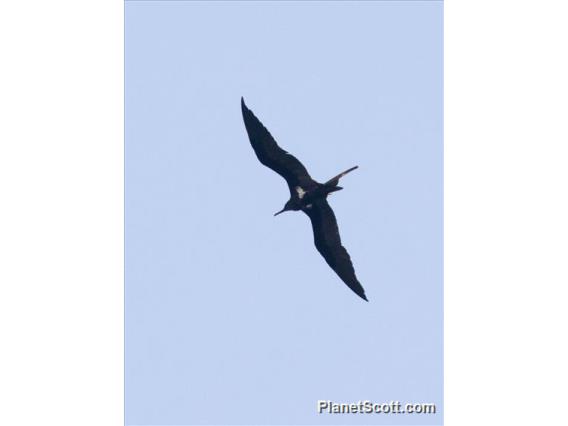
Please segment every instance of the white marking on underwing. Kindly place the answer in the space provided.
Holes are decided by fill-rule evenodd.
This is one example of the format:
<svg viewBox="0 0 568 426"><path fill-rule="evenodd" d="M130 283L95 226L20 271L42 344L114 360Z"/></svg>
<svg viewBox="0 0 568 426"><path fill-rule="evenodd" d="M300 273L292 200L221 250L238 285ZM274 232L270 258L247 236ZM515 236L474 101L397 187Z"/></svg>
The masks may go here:
<svg viewBox="0 0 568 426"><path fill-rule="evenodd" d="M304 189L299 186L298 186L295 188L298 195L301 200L306 193L306 191L304 191Z"/></svg>

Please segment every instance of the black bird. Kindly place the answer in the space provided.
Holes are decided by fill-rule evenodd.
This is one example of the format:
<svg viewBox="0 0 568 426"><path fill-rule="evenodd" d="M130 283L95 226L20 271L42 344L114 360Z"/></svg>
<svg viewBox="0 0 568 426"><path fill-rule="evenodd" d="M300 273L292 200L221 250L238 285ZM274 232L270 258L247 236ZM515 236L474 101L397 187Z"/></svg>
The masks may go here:
<svg viewBox="0 0 568 426"><path fill-rule="evenodd" d="M260 162L282 176L287 182L290 192L290 198L281 211L277 212L275 216L286 211L295 211L302 210L311 220L314 236L314 242L317 249L329 265L350 289L366 301L368 301L363 288L356 277L353 265L346 249L342 246L337 223L334 213L326 199L330 193L344 189L338 185L340 178L358 167L353 167L336 176L323 184L313 180L304 166L299 160L278 146L276 142L269 132L260 121L246 105L241 97L241 105L244 122L251 144Z"/></svg>

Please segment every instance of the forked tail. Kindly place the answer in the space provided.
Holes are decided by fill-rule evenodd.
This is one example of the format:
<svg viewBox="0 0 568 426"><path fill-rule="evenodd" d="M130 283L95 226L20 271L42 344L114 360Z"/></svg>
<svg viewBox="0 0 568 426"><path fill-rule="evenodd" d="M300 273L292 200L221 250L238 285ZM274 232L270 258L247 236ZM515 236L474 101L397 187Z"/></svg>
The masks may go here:
<svg viewBox="0 0 568 426"><path fill-rule="evenodd" d="M339 181L340 178L352 171L358 168L358 166L355 166L343 172L329 180L325 183L325 186L330 186L335 187L338 185Z"/></svg>

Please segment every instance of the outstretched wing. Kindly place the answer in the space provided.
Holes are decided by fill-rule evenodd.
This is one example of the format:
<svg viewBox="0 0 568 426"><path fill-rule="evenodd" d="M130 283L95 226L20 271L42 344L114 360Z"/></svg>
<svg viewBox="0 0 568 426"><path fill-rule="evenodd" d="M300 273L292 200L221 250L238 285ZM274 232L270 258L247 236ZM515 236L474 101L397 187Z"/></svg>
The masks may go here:
<svg viewBox="0 0 568 426"><path fill-rule="evenodd" d="M269 132L260 121L245 104L243 98L241 98L241 104L243 117L246 129L252 146L260 162L282 176L287 182L291 192L295 192L295 187L299 186L305 189L311 189L316 185L304 166L299 160L278 146L276 142Z"/></svg>
<svg viewBox="0 0 568 426"><path fill-rule="evenodd" d="M312 208L305 208L303 211L310 217L313 229L315 246L320 253L329 265L349 288L353 290L356 294L365 300L368 301L363 288L356 277L354 268L347 250L342 246L335 214L328 203L326 199L320 199L312 203Z"/></svg>

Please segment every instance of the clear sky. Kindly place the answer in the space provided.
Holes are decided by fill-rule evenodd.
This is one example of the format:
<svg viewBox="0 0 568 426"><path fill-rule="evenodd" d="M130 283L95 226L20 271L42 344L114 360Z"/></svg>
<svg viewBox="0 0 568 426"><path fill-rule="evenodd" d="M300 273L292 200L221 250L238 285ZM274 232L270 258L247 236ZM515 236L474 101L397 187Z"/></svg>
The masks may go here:
<svg viewBox="0 0 568 426"><path fill-rule="evenodd" d="M125 181L126 307L126 424L136 424L439 424L442 420L442 97L442 2L130 2L126 2L125 56L126 148ZM283 148L300 158L316 180L324 181L355 164L360 168L342 179L344 190L330 197L345 245L370 302L364 302L340 281L315 249L309 218L299 211L272 217L290 196L284 180L258 162L249 143L240 112L241 95ZM343 402L436 402L438 415L317 415L316 402L321 399Z"/></svg>

